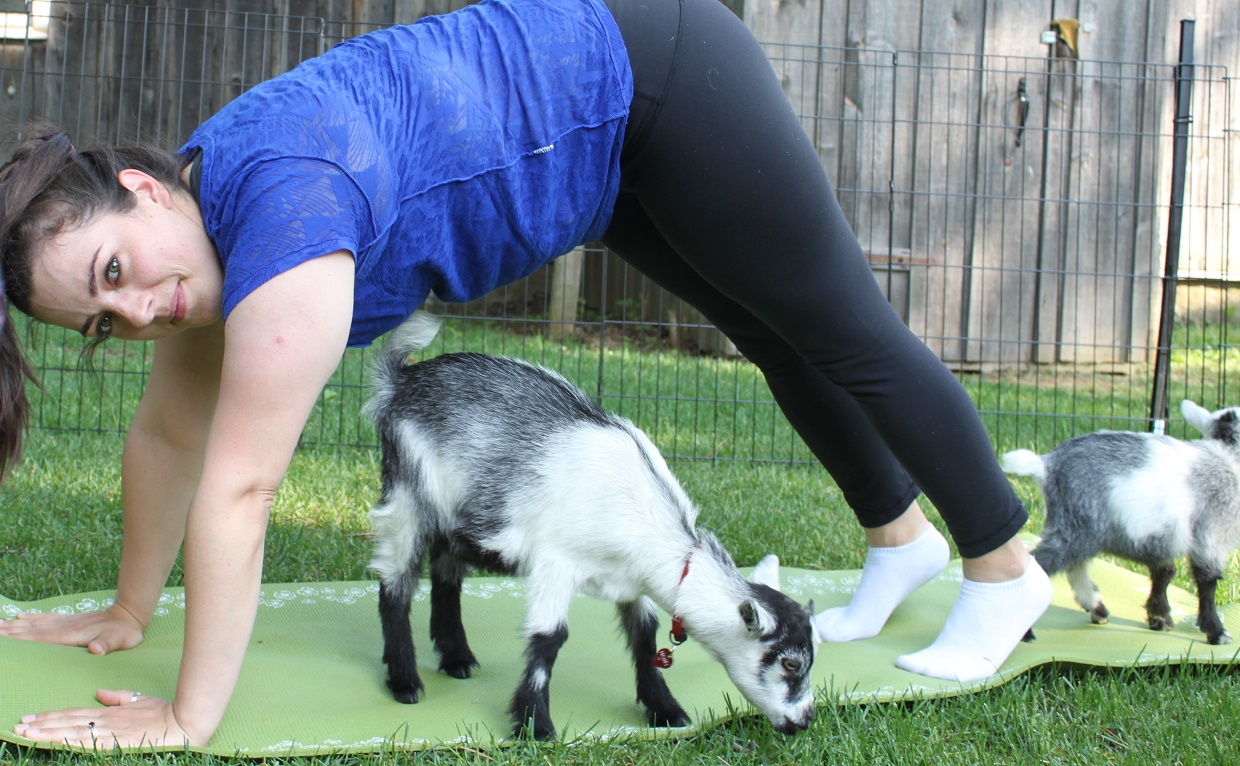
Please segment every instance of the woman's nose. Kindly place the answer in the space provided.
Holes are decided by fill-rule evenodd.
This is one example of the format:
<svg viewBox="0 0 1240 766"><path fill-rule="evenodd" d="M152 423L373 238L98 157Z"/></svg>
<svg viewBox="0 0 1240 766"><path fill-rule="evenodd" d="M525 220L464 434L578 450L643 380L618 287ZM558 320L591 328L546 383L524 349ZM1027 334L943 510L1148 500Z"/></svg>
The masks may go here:
<svg viewBox="0 0 1240 766"><path fill-rule="evenodd" d="M152 295L145 291L129 291L121 290L114 294L116 297L114 311L122 317L127 324L136 329L144 328L153 322L156 314L155 303Z"/></svg>

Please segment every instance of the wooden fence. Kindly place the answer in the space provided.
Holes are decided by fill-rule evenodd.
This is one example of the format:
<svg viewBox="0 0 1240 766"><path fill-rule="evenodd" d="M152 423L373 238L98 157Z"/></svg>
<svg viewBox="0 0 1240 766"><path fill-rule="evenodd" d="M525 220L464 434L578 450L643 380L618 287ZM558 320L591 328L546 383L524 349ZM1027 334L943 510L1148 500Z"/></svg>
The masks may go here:
<svg viewBox="0 0 1240 766"><path fill-rule="evenodd" d="M1230 67L1236 62L1240 8L1225 3L1104 0L1075 2L988 0L729 0L728 5L756 32L814 142L881 283L906 321L945 361L962 368L1045 362L1140 362L1148 359L1157 328L1169 190L1172 87L1180 17L1198 16L1196 82L1182 271L1192 277L1227 284L1235 193ZM1 116L12 127L35 117L59 122L82 141L142 139L174 147L200 121L240 92L361 31L459 7L460 0L231 0L221 3L33 3L33 26L0 46ZM593 312L634 311L645 321L697 329L695 315L612 260L591 254L581 265L581 302ZM536 275L526 293L553 289L546 273ZM577 277L561 302L578 310ZM716 338L697 344L726 351Z"/></svg>
<svg viewBox="0 0 1240 766"><path fill-rule="evenodd" d="M957 0L842 2L759 2L747 2L742 16L760 39L781 41L771 52L792 101L814 117L811 130L855 228L881 268L905 285L906 319L946 360L963 365L1049 361L1120 362L1147 360L1157 330L1170 177L1174 66L1180 42L1180 19L1196 17L1196 91L1181 272L1194 279L1228 280L1235 193L1229 67L1236 65L1240 8L1222 3ZM807 78L792 51L832 50Z"/></svg>

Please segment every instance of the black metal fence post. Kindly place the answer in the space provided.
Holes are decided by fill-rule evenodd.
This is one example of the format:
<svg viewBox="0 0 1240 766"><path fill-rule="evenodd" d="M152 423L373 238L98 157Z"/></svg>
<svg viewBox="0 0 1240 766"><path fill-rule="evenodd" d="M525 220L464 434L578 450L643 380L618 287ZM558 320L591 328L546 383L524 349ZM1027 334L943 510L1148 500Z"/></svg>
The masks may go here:
<svg viewBox="0 0 1240 766"><path fill-rule="evenodd" d="M1184 18L1181 22L1179 62L1175 72L1175 111L1173 141L1172 176L1163 286L1162 306L1160 315L1150 416L1152 432L1159 434L1165 432L1171 337L1173 332L1182 222L1189 132L1193 78L1194 20Z"/></svg>

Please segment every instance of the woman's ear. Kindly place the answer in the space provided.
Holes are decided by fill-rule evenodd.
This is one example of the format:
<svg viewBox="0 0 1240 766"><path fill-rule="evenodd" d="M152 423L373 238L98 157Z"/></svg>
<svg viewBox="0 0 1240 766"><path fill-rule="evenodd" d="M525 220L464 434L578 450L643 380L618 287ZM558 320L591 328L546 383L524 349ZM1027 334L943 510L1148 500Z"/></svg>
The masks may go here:
<svg viewBox="0 0 1240 766"><path fill-rule="evenodd" d="M118 176L119 183L141 199L148 199L166 207L172 207L172 195L163 183L143 171L131 168L120 170Z"/></svg>

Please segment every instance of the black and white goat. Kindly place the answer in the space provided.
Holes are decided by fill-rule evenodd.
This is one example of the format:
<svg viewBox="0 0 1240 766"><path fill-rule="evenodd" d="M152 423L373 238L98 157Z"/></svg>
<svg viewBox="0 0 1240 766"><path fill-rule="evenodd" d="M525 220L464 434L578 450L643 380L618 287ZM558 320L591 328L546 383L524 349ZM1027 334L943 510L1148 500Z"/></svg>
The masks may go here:
<svg viewBox="0 0 1240 766"><path fill-rule="evenodd" d="M408 365L408 353L431 343L438 321L420 311L395 330L373 371L374 394L366 407L376 423L382 449L382 497L370 514L376 538L372 566L381 576L379 604L389 688L400 702L416 703L424 688L417 669L408 613L424 559L430 557L431 633L443 673L467 679L476 663L462 624L460 597L463 576L473 567L527 577L526 669L509 707L517 732L553 738L548 689L553 663L568 634L566 622L571 599L580 591L615 602L636 669L637 693L652 726L682 726L690 720L667 688L656 653L657 605L674 615L673 631L690 634L720 663L741 692L785 734L808 727L815 710L810 670L817 650L812 603L804 608L778 590L778 559L768 555L748 582L715 536L695 526L697 511L647 436L625 419L607 414L558 374L523 362L472 353L450 354Z"/></svg>
<svg viewBox="0 0 1240 766"><path fill-rule="evenodd" d="M1187 555L1196 583L1199 601L1197 623L1211 644L1228 644L1232 640L1221 623L1215 601L1217 584L1240 540L1240 408L1227 408L1212 413L1186 399L1180 406L1185 419L1205 436L1192 442L1148 433L1102 431L1070 439L1042 457L1026 449L1005 453L1002 464L1007 473L1036 477L1045 499L1046 521L1042 539L1032 554L1048 574L1066 570L1076 600L1096 624L1105 624L1110 615L1088 573L1088 562L1101 551L1148 565L1152 582L1146 609L1150 629L1169 630L1173 624L1166 592L1179 558Z"/></svg>

